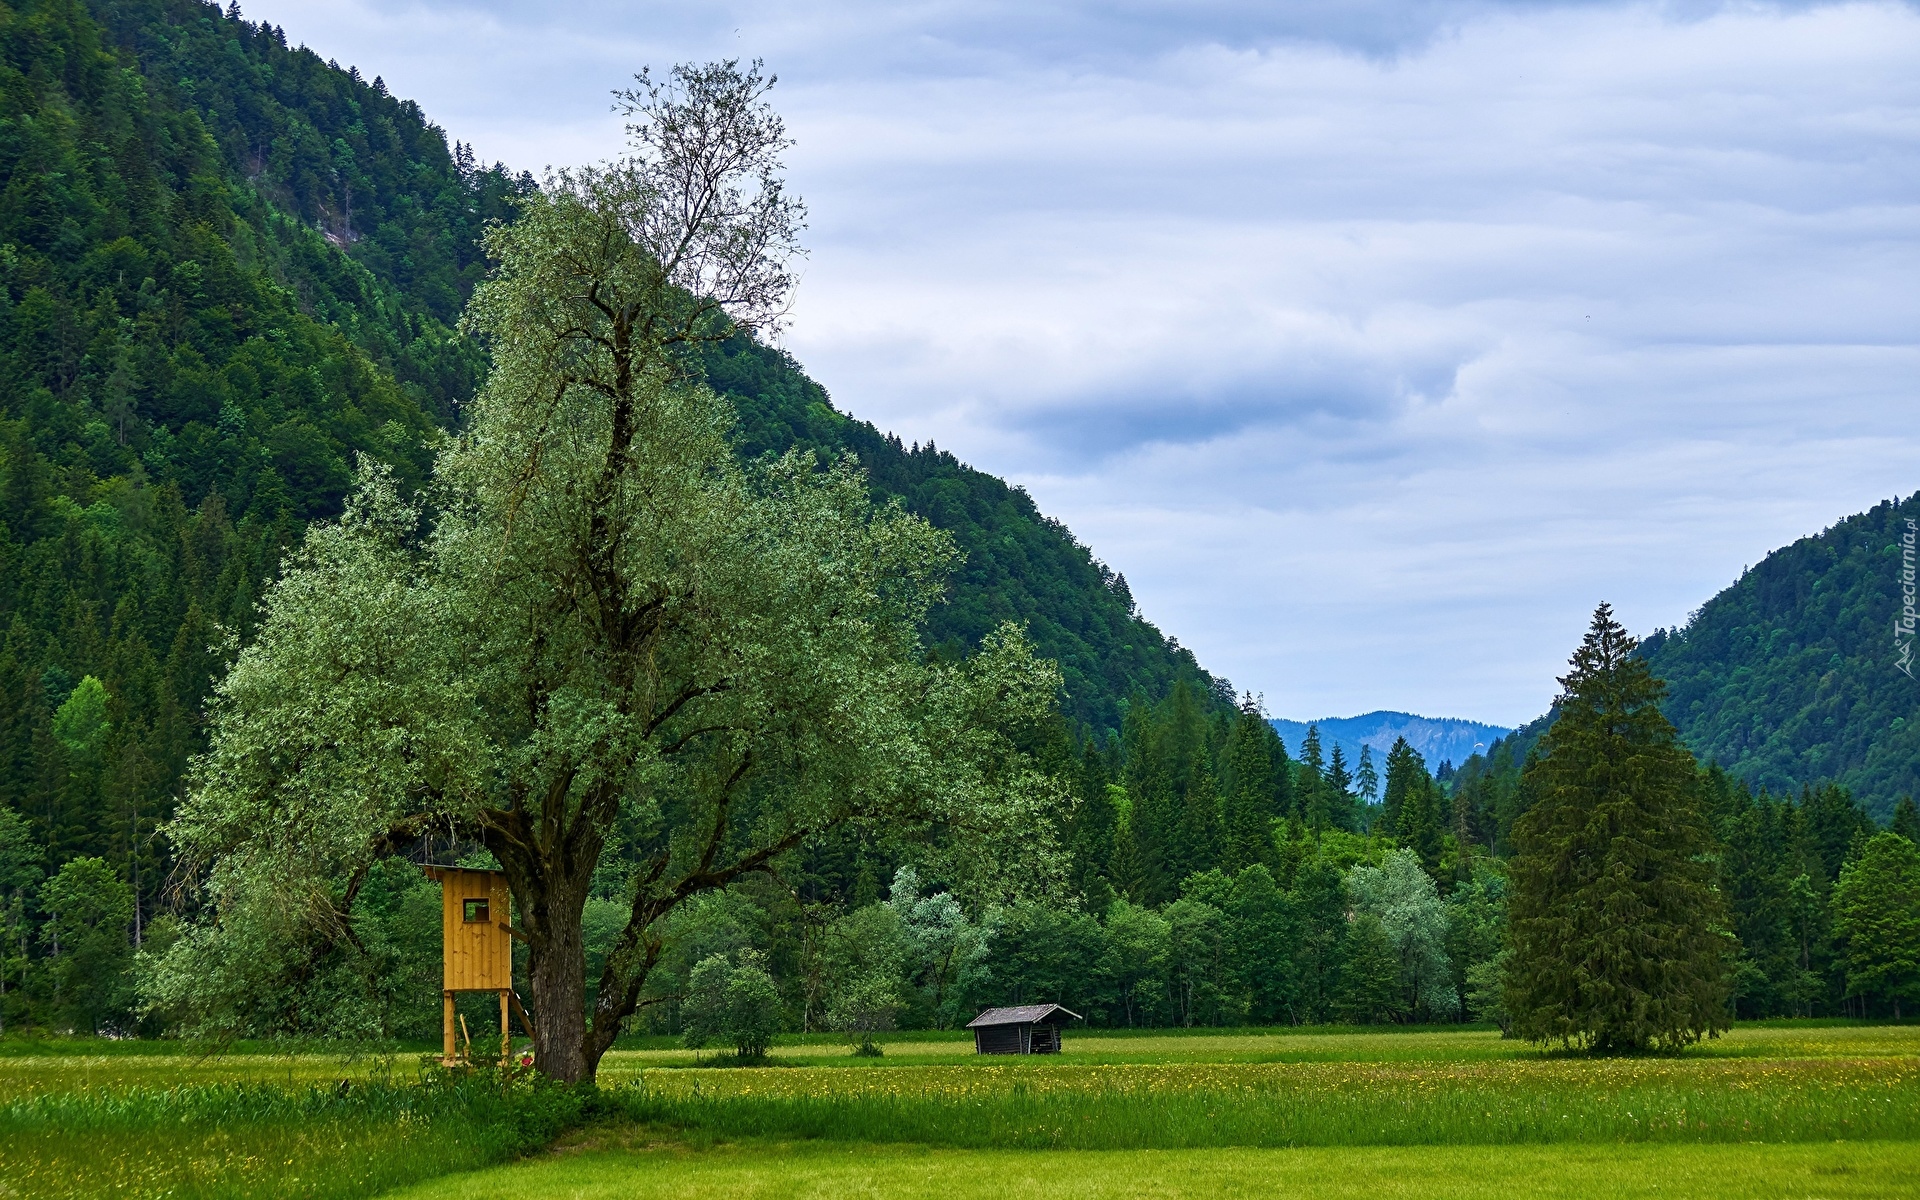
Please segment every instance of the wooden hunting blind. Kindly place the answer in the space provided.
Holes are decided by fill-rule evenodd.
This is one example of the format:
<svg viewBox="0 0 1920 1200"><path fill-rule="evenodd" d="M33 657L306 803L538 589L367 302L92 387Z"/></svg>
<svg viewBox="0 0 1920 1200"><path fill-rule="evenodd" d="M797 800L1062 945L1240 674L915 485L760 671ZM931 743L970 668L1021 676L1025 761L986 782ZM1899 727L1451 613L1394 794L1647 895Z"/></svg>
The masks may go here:
<svg viewBox="0 0 1920 1200"><path fill-rule="evenodd" d="M489 991L499 996L501 1028L501 1055L503 1063L511 1053L509 1009L517 1010L531 1037L531 1028L514 992L509 898L506 877L501 871L431 865L423 867L426 876L441 884L443 893L443 1062L450 1066L462 1059L456 1035L465 1031L464 1020L455 1013L456 994ZM473 1039L468 1035L467 1046L470 1054Z"/></svg>
<svg viewBox="0 0 1920 1200"><path fill-rule="evenodd" d="M1078 1015L1055 1003L987 1009L967 1025L974 1031L977 1054L1056 1054L1061 1052L1061 1027L1069 1020L1082 1019Z"/></svg>

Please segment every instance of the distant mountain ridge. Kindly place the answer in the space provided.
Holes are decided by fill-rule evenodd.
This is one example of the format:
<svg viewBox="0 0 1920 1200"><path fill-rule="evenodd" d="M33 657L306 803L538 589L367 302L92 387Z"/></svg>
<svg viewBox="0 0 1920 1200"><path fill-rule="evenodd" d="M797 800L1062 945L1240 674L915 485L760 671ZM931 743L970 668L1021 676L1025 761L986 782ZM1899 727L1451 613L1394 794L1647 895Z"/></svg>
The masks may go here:
<svg viewBox="0 0 1920 1200"><path fill-rule="evenodd" d="M1402 736L1425 760L1430 769L1437 769L1444 761L1459 765L1477 751L1482 753L1497 740L1513 732L1510 728L1458 718L1431 718L1398 711L1376 711L1352 717L1323 719L1310 722L1273 718L1269 722L1286 744L1289 755L1297 758L1309 725L1318 727L1324 753L1330 756L1333 747L1339 744L1349 764L1357 764L1363 745L1372 747L1376 762L1384 763L1384 754Z"/></svg>

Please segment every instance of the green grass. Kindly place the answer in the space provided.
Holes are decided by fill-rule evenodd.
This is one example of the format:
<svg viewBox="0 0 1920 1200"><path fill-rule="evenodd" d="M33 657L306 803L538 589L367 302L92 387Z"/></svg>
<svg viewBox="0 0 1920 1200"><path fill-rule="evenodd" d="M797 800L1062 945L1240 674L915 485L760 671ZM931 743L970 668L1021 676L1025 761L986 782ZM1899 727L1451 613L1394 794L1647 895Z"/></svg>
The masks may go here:
<svg viewBox="0 0 1920 1200"><path fill-rule="evenodd" d="M1729 1194L1899 1195L1920 1139L1920 1027L1796 1023L1745 1026L1681 1056L1602 1060L1549 1054L1480 1029L1250 1030L1069 1035L1066 1054L1033 1059L975 1058L966 1035L926 1034L888 1040L886 1058L857 1059L843 1039L812 1038L776 1048L776 1068L696 1066L692 1053L668 1047L617 1051L603 1063L604 1108L630 1117L631 1145L579 1144L521 1173L484 1169L418 1195L493 1195L494 1180L552 1180L553 1194L595 1196L630 1175L636 1195L671 1194L925 1194L950 1172L943 1200L975 1194L1286 1194L1336 1173L1356 1196L1548 1193L1531 1173L1572 1181L1564 1195L1639 1194L1666 1180L1739 1183ZM557 1108L501 1100L498 1091L413 1086L414 1058L289 1053L275 1045L209 1055L202 1046L74 1041L0 1047L0 1196L353 1197L498 1162L537 1148L583 1113L577 1093Z"/></svg>
<svg viewBox="0 0 1920 1200"><path fill-rule="evenodd" d="M446 1178L397 1193L401 1200L691 1200L714 1198L881 1196L933 1200L1019 1200L1026 1197L1311 1197L1315 1200L1396 1200L1527 1196L1559 1200L1593 1197L1831 1198L1920 1196L1920 1144L1861 1142L1833 1145L1561 1147L1430 1147L1350 1149L1031 1152L935 1149L894 1145L754 1142L705 1146L642 1138L627 1147L587 1146L527 1163Z"/></svg>
<svg viewBox="0 0 1920 1200"><path fill-rule="evenodd" d="M579 1118L583 1098L563 1089L523 1084L503 1088L497 1080L438 1078L410 1084L342 1081L330 1086L287 1087L249 1083L48 1092L0 1103L0 1197L160 1196L177 1197L281 1196L332 1198L360 1197L436 1175L493 1164L542 1147Z"/></svg>
<svg viewBox="0 0 1920 1200"><path fill-rule="evenodd" d="M830 1138L970 1147L1109 1149L1604 1142L1814 1141L1920 1138L1920 1061L1885 1059L1537 1061L1530 1062L1229 1064L973 1068L905 1067L882 1071L771 1071L747 1069L653 1072L630 1088L626 1107L639 1119L740 1137Z"/></svg>

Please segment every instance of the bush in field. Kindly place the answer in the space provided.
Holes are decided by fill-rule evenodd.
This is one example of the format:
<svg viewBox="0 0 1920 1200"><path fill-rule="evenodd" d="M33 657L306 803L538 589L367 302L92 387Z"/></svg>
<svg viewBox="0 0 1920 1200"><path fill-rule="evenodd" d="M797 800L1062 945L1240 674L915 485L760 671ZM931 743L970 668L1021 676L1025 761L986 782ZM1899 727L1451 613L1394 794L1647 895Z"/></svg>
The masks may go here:
<svg viewBox="0 0 1920 1200"><path fill-rule="evenodd" d="M883 1052L873 1038L874 1033L892 1030L899 1002L897 981L883 973L872 972L845 982L827 1012L829 1022L837 1029L857 1037L856 1054L877 1057Z"/></svg>
<svg viewBox="0 0 1920 1200"><path fill-rule="evenodd" d="M781 1006L778 990L759 953L748 950L739 952L736 963L723 955L712 955L698 963L691 972L685 1011L684 1043L695 1050L715 1042L732 1043L741 1059L762 1059L781 1027Z"/></svg>

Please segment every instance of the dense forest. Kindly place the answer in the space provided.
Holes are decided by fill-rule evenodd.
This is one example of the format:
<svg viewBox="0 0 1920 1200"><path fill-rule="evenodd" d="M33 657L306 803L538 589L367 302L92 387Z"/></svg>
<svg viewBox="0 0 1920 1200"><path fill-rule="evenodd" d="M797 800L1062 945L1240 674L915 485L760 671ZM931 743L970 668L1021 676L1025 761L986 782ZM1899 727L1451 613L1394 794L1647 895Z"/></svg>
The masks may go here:
<svg viewBox="0 0 1920 1200"><path fill-rule="evenodd" d="M1920 731L1914 720L1920 685L1899 670L1894 624L1902 613L1902 536L1920 513L1920 494L1881 504L1772 553L1700 608L1683 628L1653 633L1642 649L1670 687L1666 711L1696 754L1752 785L1781 793L1833 781L1849 788L1878 819L1887 820L1899 799L1920 792Z"/></svg>

